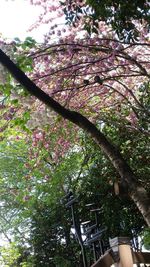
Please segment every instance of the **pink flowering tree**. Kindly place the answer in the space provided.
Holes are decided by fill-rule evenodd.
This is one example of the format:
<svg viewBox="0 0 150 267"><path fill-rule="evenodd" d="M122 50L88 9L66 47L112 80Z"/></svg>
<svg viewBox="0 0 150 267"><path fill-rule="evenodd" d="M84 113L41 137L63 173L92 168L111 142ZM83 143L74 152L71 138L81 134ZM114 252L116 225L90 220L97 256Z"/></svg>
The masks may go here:
<svg viewBox="0 0 150 267"><path fill-rule="evenodd" d="M138 42L127 43L114 37L115 34L111 27L103 22L99 22L99 30L97 34L88 35L83 29L84 21L82 15L75 29L68 26L58 26L57 15L63 20L63 12L62 5L56 1L54 6L48 1L30 1L34 4L40 4L44 9L44 16L41 16L35 26L41 23L51 23L50 32L46 35L44 44L29 46L25 51L23 46L18 45L16 49L15 56L18 54L24 56L25 64L18 63L23 70L22 71L0 50L0 61L9 71L19 84L12 82L10 90L11 96L19 101L19 108L12 111L22 113L26 123L26 127L33 132L32 138L33 142L30 151L30 157L37 157L39 152L35 148L42 144L45 149L52 151L52 159L56 162L67 153L69 149L78 143L79 133L81 130L89 134L109 159L120 176L121 182L125 184L128 190L128 194L138 207L148 225L150 225L149 198L147 191L140 183L136 175L131 168L129 163L121 154L113 141L104 134L103 129L105 124L110 123L125 127L133 131L141 132L142 135L148 136L148 127L141 124L141 117L144 121L144 125L147 125L149 111L145 102L141 101L141 96L143 91L147 94L149 89L150 65L150 49L148 37L145 31L144 25L138 25L141 29ZM32 61L32 71L28 69L27 59ZM22 93L23 86L33 97L27 94ZM26 75L30 75L30 80ZM22 66L26 66L25 70Z"/></svg>

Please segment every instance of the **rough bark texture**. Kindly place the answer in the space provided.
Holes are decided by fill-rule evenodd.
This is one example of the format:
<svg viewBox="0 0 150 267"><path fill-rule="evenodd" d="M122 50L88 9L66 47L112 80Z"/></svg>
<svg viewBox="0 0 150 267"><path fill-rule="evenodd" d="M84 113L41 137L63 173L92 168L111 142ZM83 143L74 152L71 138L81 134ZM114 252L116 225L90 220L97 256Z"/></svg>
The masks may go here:
<svg viewBox="0 0 150 267"><path fill-rule="evenodd" d="M44 103L64 118L68 120L77 125L89 134L95 141L107 156L121 177L121 179L125 181L128 187L129 194L132 199L140 211L148 225L150 226L150 199L145 189L141 187L131 169L127 163L119 152L111 143L105 136L104 134L99 131L93 123L92 123L85 117L79 113L65 108L52 98L44 92L31 81L9 58L1 49L0 51L0 63L7 68L7 69L12 75L25 89Z"/></svg>

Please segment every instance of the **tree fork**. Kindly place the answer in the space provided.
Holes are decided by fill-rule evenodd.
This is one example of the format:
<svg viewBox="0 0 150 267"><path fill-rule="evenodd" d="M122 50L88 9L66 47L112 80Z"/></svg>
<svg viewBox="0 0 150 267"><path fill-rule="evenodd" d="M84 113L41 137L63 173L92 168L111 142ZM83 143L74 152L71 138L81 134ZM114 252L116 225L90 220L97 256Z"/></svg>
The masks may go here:
<svg viewBox="0 0 150 267"><path fill-rule="evenodd" d="M134 202L140 211L149 227L150 225L150 206L149 208L150 198L145 189L138 183L136 178L133 172L118 150L117 150L105 136L105 135L98 130L96 126L85 117L79 113L74 111L67 109L60 104L43 91L33 82L26 76L24 72L17 67L4 52L0 48L0 62L12 75L31 95L33 95L52 109L64 118L70 121L78 126L91 135L91 136L107 156L117 171L120 175L122 180L125 180L128 186L129 194L131 198Z"/></svg>

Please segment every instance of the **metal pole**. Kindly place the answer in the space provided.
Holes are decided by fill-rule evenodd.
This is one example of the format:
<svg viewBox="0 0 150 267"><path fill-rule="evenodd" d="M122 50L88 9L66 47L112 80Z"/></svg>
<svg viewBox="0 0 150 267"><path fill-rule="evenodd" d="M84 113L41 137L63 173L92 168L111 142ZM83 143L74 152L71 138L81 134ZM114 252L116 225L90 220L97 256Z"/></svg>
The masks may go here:
<svg viewBox="0 0 150 267"><path fill-rule="evenodd" d="M86 254L82 239L81 234L79 222L78 224L75 218L74 208L74 204L72 204L71 207L72 215L73 223L75 230L79 243L81 247L82 256L83 260L83 263L84 267L87 267L87 263Z"/></svg>
<svg viewBox="0 0 150 267"><path fill-rule="evenodd" d="M96 251L95 243L92 244L93 250L94 262L98 261L97 260Z"/></svg>

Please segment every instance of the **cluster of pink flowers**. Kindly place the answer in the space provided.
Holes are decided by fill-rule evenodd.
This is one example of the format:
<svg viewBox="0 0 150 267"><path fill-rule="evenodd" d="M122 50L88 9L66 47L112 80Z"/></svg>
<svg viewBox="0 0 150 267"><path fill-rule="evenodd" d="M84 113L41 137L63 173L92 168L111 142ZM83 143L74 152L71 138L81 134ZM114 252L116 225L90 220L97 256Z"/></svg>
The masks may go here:
<svg viewBox="0 0 150 267"><path fill-rule="evenodd" d="M41 15L36 25L46 22L49 26L49 32L46 36L46 42L30 53L33 60L34 69L30 76L39 87L68 109L77 111L85 115L92 121L103 120L103 115L108 114L112 112L122 120L129 121L134 128L138 123L138 118L135 110L143 108L140 103L140 96L139 89L142 84L148 82L150 77L150 49L148 37L146 36L145 29L141 29L141 39L138 43L126 44L114 38L114 34L108 26L103 22L99 22L99 31L98 35L94 34L90 37L83 30L84 22L81 17L75 29L64 26L59 26L58 16L64 22L64 16L62 11L62 7L59 1L51 2L50 0L46 1L30 0L33 5L40 5L43 9L43 15ZM41 112L43 106L38 101L34 101L33 110L39 111L39 114L31 111L31 117L36 122L35 116L43 117L43 124L35 123L33 135L32 145L30 153L31 159L38 157L41 147L47 151L52 150L52 158L56 162L67 153L71 147L71 136L77 139L77 134L73 134L74 129L70 130L65 120L59 120L56 114L49 116L49 113ZM77 5L83 7L86 1L71 1L70 9L74 10ZM125 105L128 110L127 115L121 112ZM61 128L66 129L65 134L60 131ZM44 130L45 125L49 125L48 130ZM70 1L65 0L64 3L69 5ZM53 141L54 132L56 136ZM57 35L57 39L53 40Z"/></svg>

